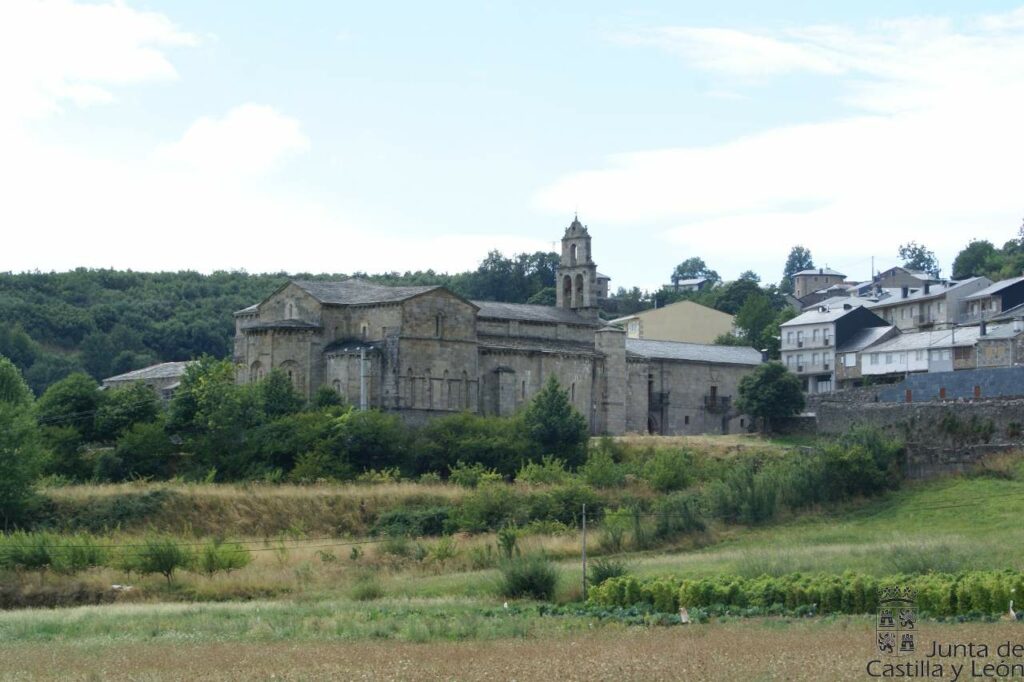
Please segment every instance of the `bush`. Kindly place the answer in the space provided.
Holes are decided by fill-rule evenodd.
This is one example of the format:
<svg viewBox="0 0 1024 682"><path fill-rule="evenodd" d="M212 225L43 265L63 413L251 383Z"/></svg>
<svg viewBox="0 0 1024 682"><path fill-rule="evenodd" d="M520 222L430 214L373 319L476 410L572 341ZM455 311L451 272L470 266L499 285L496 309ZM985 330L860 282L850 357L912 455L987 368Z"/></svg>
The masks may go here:
<svg viewBox="0 0 1024 682"><path fill-rule="evenodd" d="M476 462L468 464L460 460L455 466L450 469L449 477L449 481L459 486L474 488L483 483L499 482L503 480L502 476L495 470L486 468L483 464Z"/></svg>
<svg viewBox="0 0 1024 682"><path fill-rule="evenodd" d="M604 536L601 544L608 552L617 553L623 550L626 533L633 524L633 514L631 510L626 508L621 508L606 514L603 523Z"/></svg>
<svg viewBox="0 0 1024 682"><path fill-rule="evenodd" d="M194 557L192 550L170 537L152 536L144 541L140 547L127 549L123 559L123 566L126 570L146 574L158 573L163 575L170 585L175 570L184 569L192 565Z"/></svg>
<svg viewBox="0 0 1024 682"><path fill-rule="evenodd" d="M659 499L655 505L656 524L655 535L662 540L678 533L690 533L703 531L705 527L704 516L701 509L700 500L696 494L688 492L681 492Z"/></svg>
<svg viewBox="0 0 1024 682"><path fill-rule="evenodd" d="M554 594L558 578L558 573L554 564L543 556L533 555L532 556L520 557L503 562L500 568L502 576L501 592L504 596L512 598L522 597L540 600L551 600Z"/></svg>
<svg viewBox="0 0 1024 682"><path fill-rule="evenodd" d="M210 576L221 571L227 572L243 568L251 563L252 559L251 553L239 543L223 543L218 540L213 540L201 549L195 561L195 566L198 571Z"/></svg>
<svg viewBox="0 0 1024 682"><path fill-rule="evenodd" d="M621 486L625 481L625 472L623 466L615 461L611 452L602 445L590 452L585 464L579 468L579 474L585 482L595 487L610 488Z"/></svg>
<svg viewBox="0 0 1024 682"><path fill-rule="evenodd" d="M464 497L460 506L456 508L452 524L458 529L471 532L483 532L500 528L511 522L517 521L519 516L523 516L519 511L519 500L511 487L501 483L486 483Z"/></svg>
<svg viewBox="0 0 1024 682"><path fill-rule="evenodd" d="M452 512L451 508L443 506L421 508L413 507L399 507L381 513L371 530L371 535L406 536L414 537L442 535L446 529Z"/></svg>
<svg viewBox="0 0 1024 682"><path fill-rule="evenodd" d="M589 440L589 431L586 420L570 403L567 391L562 389L554 375L551 375L546 383L524 410L521 417L524 431L535 453L555 456L561 458L571 467L579 466L585 461L587 444Z"/></svg>
<svg viewBox="0 0 1024 682"><path fill-rule="evenodd" d="M593 586L599 585L609 579L622 577L627 573L628 567L625 561L608 558L598 558L592 562L588 568L588 582Z"/></svg>
<svg viewBox="0 0 1024 682"><path fill-rule="evenodd" d="M479 465L482 469L495 471L504 476L512 476L524 460L528 459L529 449L518 419L476 415L466 412L432 420L419 431L415 448L416 454L415 467L418 472L446 472L465 465Z"/></svg>
<svg viewBox="0 0 1024 682"><path fill-rule="evenodd" d="M524 483L535 484L558 484L566 482L570 477L563 460L549 456L544 456L541 462L529 462L519 469L516 475L516 480Z"/></svg>
<svg viewBox="0 0 1024 682"><path fill-rule="evenodd" d="M689 472L693 467L693 457L691 453L684 451L676 451L665 449L659 449L654 454L643 466L643 478L656 490L662 492L668 492L685 488L689 484L690 478Z"/></svg>

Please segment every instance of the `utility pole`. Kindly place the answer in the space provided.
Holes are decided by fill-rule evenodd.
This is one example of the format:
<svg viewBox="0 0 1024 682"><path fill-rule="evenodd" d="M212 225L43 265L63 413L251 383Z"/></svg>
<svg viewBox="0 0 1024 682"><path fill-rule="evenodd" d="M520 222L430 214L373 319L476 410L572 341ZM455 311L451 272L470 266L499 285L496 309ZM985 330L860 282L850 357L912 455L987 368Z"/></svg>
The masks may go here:
<svg viewBox="0 0 1024 682"><path fill-rule="evenodd" d="M582 506L582 590L583 600L586 601L587 597L587 573L586 566L587 562L586 547L587 518L586 515L586 505L585 502Z"/></svg>

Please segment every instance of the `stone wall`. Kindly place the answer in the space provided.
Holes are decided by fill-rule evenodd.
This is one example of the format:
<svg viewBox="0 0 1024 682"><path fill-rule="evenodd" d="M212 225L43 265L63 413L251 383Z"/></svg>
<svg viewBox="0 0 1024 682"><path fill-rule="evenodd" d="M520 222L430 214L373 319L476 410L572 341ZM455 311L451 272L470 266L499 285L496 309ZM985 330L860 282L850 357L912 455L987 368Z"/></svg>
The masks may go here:
<svg viewBox="0 0 1024 682"><path fill-rule="evenodd" d="M816 430L818 435L841 435L856 427L874 427L907 443L907 470L912 477L922 477L962 470L987 453L1024 447L1024 399L1012 399L985 399L966 402L956 401L943 401L912 403L878 403L820 402L816 414Z"/></svg>

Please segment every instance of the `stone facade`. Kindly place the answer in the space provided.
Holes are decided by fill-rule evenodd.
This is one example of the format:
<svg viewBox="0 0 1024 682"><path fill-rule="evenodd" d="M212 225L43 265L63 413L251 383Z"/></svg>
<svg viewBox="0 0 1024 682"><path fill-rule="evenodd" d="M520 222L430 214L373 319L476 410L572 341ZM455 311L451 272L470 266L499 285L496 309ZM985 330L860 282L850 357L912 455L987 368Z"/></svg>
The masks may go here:
<svg viewBox="0 0 1024 682"><path fill-rule="evenodd" d="M622 330L605 326L598 317L598 299L607 278L597 275L588 229L575 219L563 235L560 264L556 274L557 302L555 307L466 300L441 286L387 287L356 279L337 282L292 281L261 302L236 313L235 362L240 383L259 381L273 368L286 372L301 395L308 399L322 386L331 387L351 404L395 411L412 423L459 411L508 416L522 408L553 375L596 433L620 434L629 431L664 433L698 433L737 430L749 423L731 407L739 379L761 361L754 349L665 342L636 342L661 346L630 347Z"/></svg>

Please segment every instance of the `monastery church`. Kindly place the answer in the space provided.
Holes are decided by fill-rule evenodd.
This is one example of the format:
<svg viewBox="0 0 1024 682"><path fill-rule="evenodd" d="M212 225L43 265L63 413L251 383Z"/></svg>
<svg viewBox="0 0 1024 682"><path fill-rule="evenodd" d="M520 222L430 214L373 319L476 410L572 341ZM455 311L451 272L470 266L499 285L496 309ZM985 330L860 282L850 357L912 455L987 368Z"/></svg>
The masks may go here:
<svg viewBox="0 0 1024 682"><path fill-rule="evenodd" d="M464 410L487 415L512 415L533 397L551 375L555 376L596 435L635 432L671 434L734 432L751 428L750 420L737 413L731 404L741 377L762 361L759 352L751 348L629 339L622 329L606 325L598 316L598 295L607 280L599 281L589 230L575 218L564 232L556 281L557 291L555 307L467 300L442 286L389 287L354 278L333 282L291 281L259 303L237 312L234 357L240 383L256 381L275 368L287 373L299 393L309 399L322 386L330 386L352 404L396 412L409 423L420 423L431 417Z"/></svg>

